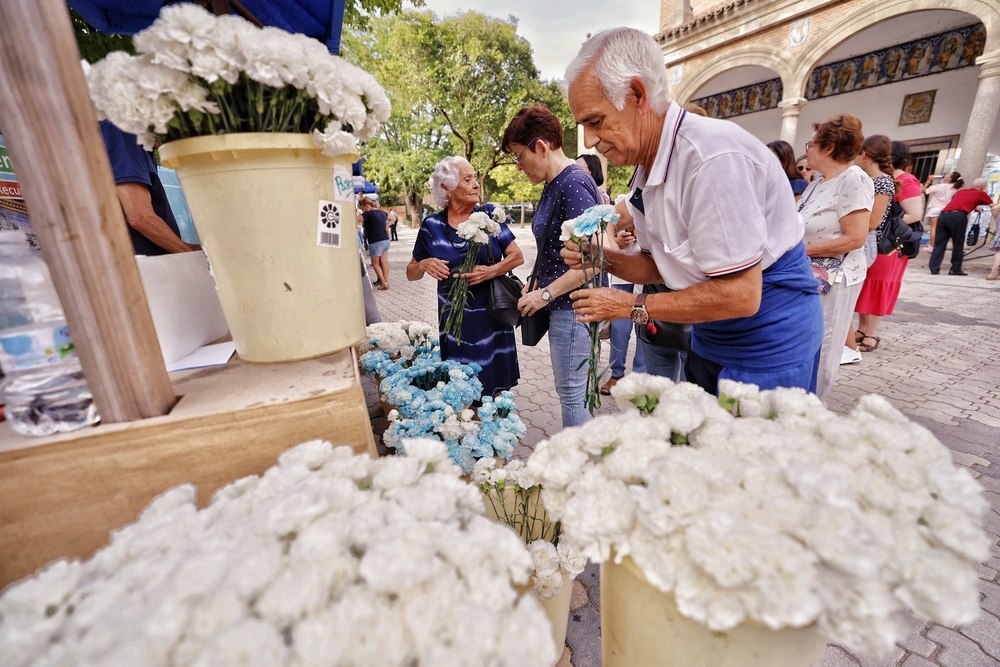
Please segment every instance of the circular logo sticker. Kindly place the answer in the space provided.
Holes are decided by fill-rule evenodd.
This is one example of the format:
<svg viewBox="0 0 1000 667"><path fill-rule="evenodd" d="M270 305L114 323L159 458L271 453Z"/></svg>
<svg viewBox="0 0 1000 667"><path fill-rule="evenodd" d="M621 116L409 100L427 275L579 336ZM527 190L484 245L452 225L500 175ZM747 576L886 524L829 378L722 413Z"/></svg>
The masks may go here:
<svg viewBox="0 0 1000 667"><path fill-rule="evenodd" d="M337 228L341 221L341 213L339 207L331 203L328 203L321 208L320 215L320 220L324 227L332 230Z"/></svg>

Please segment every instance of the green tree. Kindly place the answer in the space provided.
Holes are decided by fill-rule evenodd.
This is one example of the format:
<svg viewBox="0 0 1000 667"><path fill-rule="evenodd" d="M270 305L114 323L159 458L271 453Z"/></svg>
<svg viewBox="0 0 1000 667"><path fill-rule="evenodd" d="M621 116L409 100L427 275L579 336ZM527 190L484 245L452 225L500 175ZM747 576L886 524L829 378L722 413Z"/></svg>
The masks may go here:
<svg viewBox="0 0 1000 667"><path fill-rule="evenodd" d="M470 161L479 176L483 201L489 198L487 179L494 168L511 160L501 150L500 141L510 119L521 106L539 98L543 94L538 72L533 61L530 44L516 33L517 21L512 16L508 20L492 19L474 11L442 19L425 44L425 66L422 79L428 91L430 103L450 133L453 150Z"/></svg>
<svg viewBox="0 0 1000 667"><path fill-rule="evenodd" d="M438 115L429 101L421 70L425 61L424 44L434 30L433 17L430 13L406 12L395 18L373 21L369 30L345 33L343 54L345 58L373 75L385 88L392 103L392 113L375 138L362 146L366 176L380 187L380 199L386 203L404 200L410 221L419 224L422 208L422 201L434 165L449 152L448 138Z"/></svg>

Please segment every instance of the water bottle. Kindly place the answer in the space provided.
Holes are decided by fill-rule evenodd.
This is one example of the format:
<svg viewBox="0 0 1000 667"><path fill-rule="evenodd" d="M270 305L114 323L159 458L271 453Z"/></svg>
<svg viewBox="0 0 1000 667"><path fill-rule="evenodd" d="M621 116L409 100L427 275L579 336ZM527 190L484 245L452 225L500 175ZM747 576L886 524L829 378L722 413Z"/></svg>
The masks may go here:
<svg viewBox="0 0 1000 667"><path fill-rule="evenodd" d="M29 250L21 231L0 231L0 368L5 376L0 386L0 401L6 401L6 417L14 431L23 435L40 436L77 429L97 422L99 418L72 342L63 311L46 265L40 254Z"/></svg>

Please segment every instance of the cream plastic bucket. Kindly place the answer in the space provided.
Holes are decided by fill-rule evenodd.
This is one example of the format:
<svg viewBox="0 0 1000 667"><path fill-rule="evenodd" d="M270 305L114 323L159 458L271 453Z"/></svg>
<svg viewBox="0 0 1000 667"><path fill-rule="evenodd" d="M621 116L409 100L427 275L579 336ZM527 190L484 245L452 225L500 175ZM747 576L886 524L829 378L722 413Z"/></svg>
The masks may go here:
<svg viewBox="0 0 1000 667"><path fill-rule="evenodd" d="M346 154L333 158L322 155L309 134L249 133L188 138L164 144L159 150L163 165L176 170L216 281L219 297L240 358L260 363L306 360L352 346L364 336L365 327L353 189L347 186L357 154ZM335 184L335 168L341 176Z"/></svg>
<svg viewBox="0 0 1000 667"><path fill-rule="evenodd" d="M819 664L827 643L813 626L775 630L760 625L745 623L725 632L717 632L680 614L672 593L664 593L651 585L630 557L625 557L619 565L610 560L602 564L600 577L601 609L602 667L813 667Z"/></svg>

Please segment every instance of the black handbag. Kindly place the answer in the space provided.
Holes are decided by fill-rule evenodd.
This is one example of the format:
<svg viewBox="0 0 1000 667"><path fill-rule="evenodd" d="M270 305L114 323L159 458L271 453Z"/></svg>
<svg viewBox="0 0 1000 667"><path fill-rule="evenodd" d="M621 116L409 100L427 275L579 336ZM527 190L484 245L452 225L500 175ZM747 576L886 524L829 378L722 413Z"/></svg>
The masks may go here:
<svg viewBox="0 0 1000 667"><path fill-rule="evenodd" d="M915 231L912 226L906 223L903 218L904 213L899 203L893 202L890 206L890 214L881 226L877 230L877 247L879 254L891 254L899 250L907 243L912 242ZM921 225L920 234L923 231ZM919 245L919 237L916 241Z"/></svg>
<svg viewBox="0 0 1000 667"><path fill-rule="evenodd" d="M493 322L503 327L511 329L517 326L521 317L517 305L524 288L524 283L512 272L498 276L490 281L488 296L487 313Z"/></svg>
<svg viewBox="0 0 1000 667"><path fill-rule="evenodd" d="M641 341L649 345L673 349L685 352L690 351L691 329L691 324L679 324L665 321L651 320L646 325L638 327L638 336ZM643 285L643 293L652 294L670 292L669 288L661 284L655 285Z"/></svg>
<svg viewBox="0 0 1000 667"><path fill-rule="evenodd" d="M520 323L522 339L522 343L527 346L533 346L537 345L547 332L549 327L549 311L544 308L529 316L522 316ZM529 279L528 287L528 291L534 290L535 278L533 274Z"/></svg>
<svg viewBox="0 0 1000 667"><path fill-rule="evenodd" d="M527 346L536 346L547 332L549 328L550 311L546 308L542 308L530 316L522 316L520 323L522 339L522 343ZM538 251L532 273L529 277L527 292L533 291L537 285L537 272L541 259L544 255L548 242L549 234L553 220L551 217L545 226L543 239Z"/></svg>

